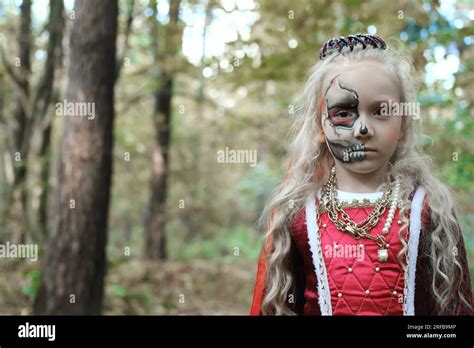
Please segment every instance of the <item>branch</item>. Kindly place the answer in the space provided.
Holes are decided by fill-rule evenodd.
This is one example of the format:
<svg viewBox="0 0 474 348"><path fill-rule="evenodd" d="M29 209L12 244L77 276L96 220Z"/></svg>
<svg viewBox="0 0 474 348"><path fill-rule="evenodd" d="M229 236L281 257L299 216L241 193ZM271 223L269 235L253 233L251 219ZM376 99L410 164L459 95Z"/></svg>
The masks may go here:
<svg viewBox="0 0 474 348"><path fill-rule="evenodd" d="M4 65L7 73L12 79L16 85L20 88L23 88L23 83L21 79L14 71L12 67L9 63L5 56L5 53L3 47L0 47L0 51L3 65Z"/></svg>
<svg viewBox="0 0 474 348"><path fill-rule="evenodd" d="M116 71L115 82L119 79L120 73L123 65L123 61L128 47L129 39L131 31L132 24L134 19L134 0L130 0L129 4L128 5L128 12L126 24L125 35L122 51L122 53L117 55L119 56L119 57L116 64Z"/></svg>

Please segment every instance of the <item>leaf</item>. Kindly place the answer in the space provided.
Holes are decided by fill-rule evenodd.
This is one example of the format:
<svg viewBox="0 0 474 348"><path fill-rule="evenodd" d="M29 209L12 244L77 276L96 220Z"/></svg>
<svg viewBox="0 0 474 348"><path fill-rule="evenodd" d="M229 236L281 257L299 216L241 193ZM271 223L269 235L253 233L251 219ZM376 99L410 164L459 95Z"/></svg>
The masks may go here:
<svg viewBox="0 0 474 348"><path fill-rule="evenodd" d="M126 289L121 285L117 284L113 284L108 287L108 291L113 294L122 298L123 298L127 297L129 293L127 289Z"/></svg>

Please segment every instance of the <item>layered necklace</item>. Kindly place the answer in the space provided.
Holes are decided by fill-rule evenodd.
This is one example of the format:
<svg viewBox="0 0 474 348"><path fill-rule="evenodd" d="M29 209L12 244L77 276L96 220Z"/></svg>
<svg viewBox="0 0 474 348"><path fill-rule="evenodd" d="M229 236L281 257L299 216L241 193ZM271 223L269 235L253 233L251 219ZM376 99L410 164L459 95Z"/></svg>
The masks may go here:
<svg viewBox="0 0 474 348"><path fill-rule="evenodd" d="M399 199L400 183L399 177L396 177L394 182L390 183L389 187L385 190L381 198L377 200L376 205L368 217L359 223L352 221L347 213L343 209L341 203L337 198L336 185L335 167L333 167L327 183L323 186L322 193L322 201L328 213L329 218L340 231L350 234L357 240L361 238L367 238L375 241L378 247L378 261L385 262L388 258L388 253L387 249L389 245L386 240L386 236L390 230ZM380 218L389 206L389 212L384 226L382 229L382 234L375 235L369 233L378 223Z"/></svg>

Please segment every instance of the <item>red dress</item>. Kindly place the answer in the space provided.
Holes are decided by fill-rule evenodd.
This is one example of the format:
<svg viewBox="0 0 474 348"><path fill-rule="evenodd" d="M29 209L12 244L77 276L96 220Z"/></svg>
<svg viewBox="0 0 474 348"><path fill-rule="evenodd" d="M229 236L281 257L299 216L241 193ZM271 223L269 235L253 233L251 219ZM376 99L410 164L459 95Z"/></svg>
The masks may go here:
<svg viewBox="0 0 474 348"><path fill-rule="evenodd" d="M317 230L307 218L308 206L302 208L296 215L291 226L291 235L293 247L293 258L297 269L301 270L301 276L294 276L297 289L295 310L300 315L399 315L408 314L436 314L436 302L430 293L427 281L430 277L429 258L426 254L427 243L426 232L429 228L429 218L427 200L422 197L417 197L421 199L419 206L421 233L413 251L409 255L414 255L417 262L407 266L407 274L396 257L403 247L398 234L401 227L401 220L397 208L390 231L386 236L388 247L388 259L382 263L378 259L377 250L379 249L374 240L364 238L357 240L347 233L339 231L329 218L326 211L321 214L319 221L313 220L317 226ZM254 298L250 314L259 315L265 289L266 259L262 250L259 260L257 276L254 292ZM364 207L353 207L344 209L353 221L360 222L368 216L373 208L370 204ZM460 245L460 257L465 270L465 277L462 281L465 295L472 301L468 268L464 249L464 245ZM378 223L370 232L373 235L380 235L389 211L385 211ZM472 314L471 310L459 306L459 314ZM406 241L409 228L402 232ZM415 225L417 221L411 220L410 225Z"/></svg>

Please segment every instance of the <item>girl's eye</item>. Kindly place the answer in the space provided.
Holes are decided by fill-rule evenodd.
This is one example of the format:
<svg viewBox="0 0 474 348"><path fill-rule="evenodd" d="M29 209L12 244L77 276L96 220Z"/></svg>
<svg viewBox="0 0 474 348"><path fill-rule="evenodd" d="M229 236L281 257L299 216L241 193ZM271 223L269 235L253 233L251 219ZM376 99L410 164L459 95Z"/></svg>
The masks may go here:
<svg viewBox="0 0 474 348"><path fill-rule="evenodd" d="M373 115L379 117L384 118L390 116L390 114L389 110L382 108L378 108L374 113Z"/></svg>
<svg viewBox="0 0 474 348"><path fill-rule="evenodd" d="M357 114L353 112L346 110L342 110L330 115L330 119L333 125L338 126L344 126L351 127L353 123L357 117Z"/></svg>
<svg viewBox="0 0 474 348"><path fill-rule="evenodd" d="M343 111L339 112L335 115L338 117L345 118L345 117L349 117L352 115L348 112L346 111Z"/></svg>

